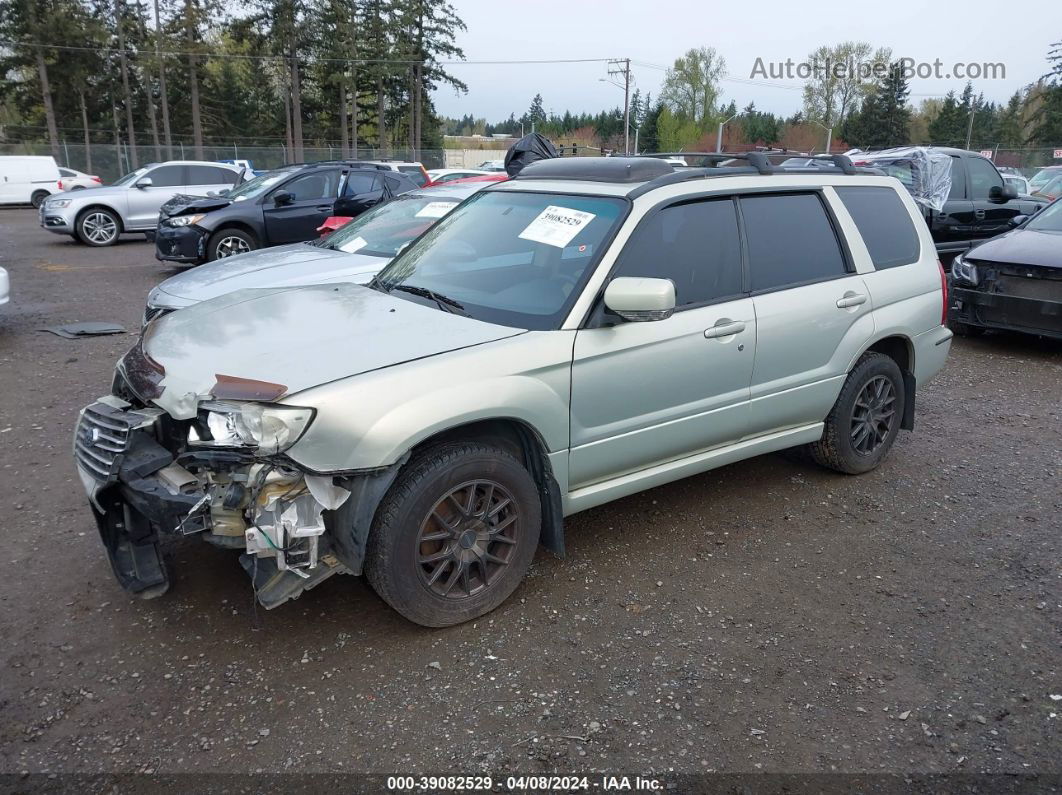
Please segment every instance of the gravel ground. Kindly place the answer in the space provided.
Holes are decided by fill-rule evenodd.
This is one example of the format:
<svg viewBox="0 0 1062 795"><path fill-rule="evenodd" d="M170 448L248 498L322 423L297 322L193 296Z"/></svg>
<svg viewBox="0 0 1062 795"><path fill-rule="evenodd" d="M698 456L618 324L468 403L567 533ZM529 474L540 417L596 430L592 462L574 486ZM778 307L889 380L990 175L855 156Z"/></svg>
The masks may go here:
<svg viewBox="0 0 1062 795"><path fill-rule="evenodd" d="M134 340L130 335L70 341L37 331L42 325L81 320L116 320L135 332L148 288L170 274L140 237L106 250L89 249L39 229L32 210L0 210L0 263L10 271L14 300L0 311L0 486L4 547L0 560L0 773L256 772L492 773L602 770L625 773L774 772L1013 773L1057 777L1060 770L1062 551L1062 345L1006 334L955 342L947 369L918 395L917 431L903 434L883 467L852 479L769 455L662 487L570 518L566 560L540 550L529 578L503 607L475 623L439 631L413 626L386 607L360 578L339 577L270 613L256 608L235 555L191 539L168 548L177 580L169 596L146 603L130 599L113 580L71 461L70 437L78 408L107 391L113 363Z"/></svg>

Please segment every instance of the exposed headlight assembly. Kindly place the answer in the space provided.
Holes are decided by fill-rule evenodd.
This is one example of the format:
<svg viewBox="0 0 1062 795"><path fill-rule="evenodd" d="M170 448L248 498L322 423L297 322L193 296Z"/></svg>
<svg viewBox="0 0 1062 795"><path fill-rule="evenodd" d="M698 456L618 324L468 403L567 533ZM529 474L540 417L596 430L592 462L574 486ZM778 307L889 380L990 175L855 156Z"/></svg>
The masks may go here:
<svg viewBox="0 0 1062 795"><path fill-rule="evenodd" d="M313 419L314 410L310 408L294 407L250 402L211 401L200 404L199 418L211 438L207 439L193 429L189 436L189 443L193 445L229 448L249 448L262 455L269 455L286 450L298 440Z"/></svg>
<svg viewBox="0 0 1062 795"><path fill-rule="evenodd" d="M167 220L165 224L172 227L182 227L195 224L205 217L205 214L197 214L193 215L185 215L173 217Z"/></svg>
<svg viewBox="0 0 1062 795"><path fill-rule="evenodd" d="M973 286L977 286L979 277L976 264L968 262L961 253L954 258L951 268L952 275L957 282Z"/></svg>
<svg viewBox="0 0 1062 795"><path fill-rule="evenodd" d="M71 199L49 199L45 204L47 209L60 209L69 207L71 203Z"/></svg>

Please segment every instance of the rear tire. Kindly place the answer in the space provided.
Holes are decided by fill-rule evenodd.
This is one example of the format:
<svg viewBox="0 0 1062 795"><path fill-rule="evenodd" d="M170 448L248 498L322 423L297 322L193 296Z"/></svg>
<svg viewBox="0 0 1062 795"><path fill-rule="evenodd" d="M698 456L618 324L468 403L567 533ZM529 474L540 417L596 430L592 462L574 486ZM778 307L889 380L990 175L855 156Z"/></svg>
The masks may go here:
<svg viewBox="0 0 1062 795"><path fill-rule="evenodd" d="M93 207L85 211L78 217L75 226L78 239L87 245L95 247L103 247L113 245L117 242L122 230L120 218L111 210L100 207Z"/></svg>
<svg viewBox="0 0 1062 795"><path fill-rule="evenodd" d="M31 197L31 203L33 207L39 209L41 205L51 194L46 191L40 190L33 193Z"/></svg>
<svg viewBox="0 0 1062 795"><path fill-rule="evenodd" d="M258 244L254 237L248 233L238 229L228 228L215 232L208 241L207 254L208 261L213 261L249 252L258 249Z"/></svg>
<svg viewBox="0 0 1062 795"><path fill-rule="evenodd" d="M450 626L483 616L507 599L523 579L536 551L541 528L541 506L537 487L527 470L511 454L485 443L449 443L423 451L409 462L379 506L367 544L365 571L368 581L381 598L409 620L427 627Z"/></svg>
<svg viewBox="0 0 1062 795"><path fill-rule="evenodd" d="M892 358L878 352L868 352L859 359L849 375L826 421L822 439L807 446L810 456L819 465L847 474L861 474L876 468L887 455L899 431L906 399L902 374L899 367Z"/></svg>

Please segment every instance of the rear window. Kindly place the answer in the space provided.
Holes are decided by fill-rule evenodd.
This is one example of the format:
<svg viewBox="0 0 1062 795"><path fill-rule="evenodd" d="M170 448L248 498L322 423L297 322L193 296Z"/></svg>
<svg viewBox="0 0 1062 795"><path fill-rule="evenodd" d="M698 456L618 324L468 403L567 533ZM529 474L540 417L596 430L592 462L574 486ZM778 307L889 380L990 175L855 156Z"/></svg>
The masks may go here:
<svg viewBox="0 0 1062 795"><path fill-rule="evenodd" d="M835 187L837 194L853 219L866 245L876 269L885 269L905 265L917 261L920 251L919 239L908 212L894 190L883 187L853 187Z"/></svg>
<svg viewBox="0 0 1062 795"><path fill-rule="evenodd" d="M406 174L418 187L422 187L429 181L427 176L424 171L420 166L411 165L409 166L399 166L398 169L401 173Z"/></svg>
<svg viewBox="0 0 1062 795"><path fill-rule="evenodd" d="M846 272L844 259L832 224L818 195L809 193L741 197L741 210L746 229L752 286L753 292L770 290L844 276Z"/></svg>

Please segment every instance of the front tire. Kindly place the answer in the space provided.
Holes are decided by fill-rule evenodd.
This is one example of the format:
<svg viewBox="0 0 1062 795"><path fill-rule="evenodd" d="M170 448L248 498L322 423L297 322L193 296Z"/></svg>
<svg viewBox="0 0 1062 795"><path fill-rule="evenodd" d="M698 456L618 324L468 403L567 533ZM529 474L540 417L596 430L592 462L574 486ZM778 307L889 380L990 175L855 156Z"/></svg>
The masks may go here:
<svg viewBox="0 0 1062 795"><path fill-rule="evenodd" d="M511 454L490 445L469 442L446 444L426 450L412 459L378 507L367 545L365 571L369 583L383 600L412 622L429 627L451 626L485 615L509 597L524 577L535 553L541 528L541 507L537 487L527 470Z"/></svg>
<svg viewBox="0 0 1062 795"><path fill-rule="evenodd" d="M31 204L35 209L39 209L41 205L50 195L47 191L40 190L35 192L31 195Z"/></svg>
<svg viewBox="0 0 1062 795"><path fill-rule="evenodd" d="M847 379L826 421L822 439L807 446L808 453L819 465L847 474L862 474L877 467L891 448L898 433L904 412L906 395L900 368L892 358L878 352L868 352L859 359Z"/></svg>
<svg viewBox="0 0 1062 795"><path fill-rule="evenodd" d="M112 211L104 208L97 207L88 209L79 216L76 223L77 238L87 245L95 247L103 247L113 245L117 242L121 232L121 222L118 216Z"/></svg>
<svg viewBox="0 0 1062 795"><path fill-rule="evenodd" d="M249 252L258 248L257 241L248 233L238 229L230 229L217 230L211 237L208 243L207 252L208 261L212 261Z"/></svg>

